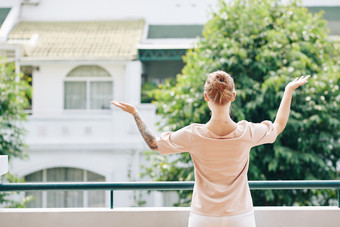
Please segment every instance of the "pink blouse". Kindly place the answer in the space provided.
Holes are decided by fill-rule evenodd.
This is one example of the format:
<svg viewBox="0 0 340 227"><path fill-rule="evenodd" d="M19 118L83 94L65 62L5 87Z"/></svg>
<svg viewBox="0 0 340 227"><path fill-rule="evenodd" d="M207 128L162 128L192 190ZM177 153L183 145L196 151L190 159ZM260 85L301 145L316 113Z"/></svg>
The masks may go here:
<svg viewBox="0 0 340 227"><path fill-rule="evenodd" d="M207 129L204 124L192 124L175 132L166 132L161 134L157 141L159 152L164 155L186 152L190 153L195 169L195 183L191 206L191 211L200 215L213 216L227 216L250 212L253 208L252 200L248 184L247 174L249 163L249 153L251 148L255 146L267 143L272 143L276 140L277 134L277 129L271 121L264 121L260 123L252 123L244 120L237 123L236 129L230 133L224 136L220 136L216 135Z"/></svg>

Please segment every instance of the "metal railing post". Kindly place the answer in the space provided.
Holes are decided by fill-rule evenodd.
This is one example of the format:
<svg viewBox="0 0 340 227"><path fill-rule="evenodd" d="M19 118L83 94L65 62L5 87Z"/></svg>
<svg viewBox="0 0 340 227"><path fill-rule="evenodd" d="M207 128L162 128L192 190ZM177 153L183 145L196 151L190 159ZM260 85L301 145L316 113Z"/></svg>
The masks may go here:
<svg viewBox="0 0 340 227"><path fill-rule="evenodd" d="M113 209L114 205L114 200L113 199L114 193L113 192L115 191L111 190L110 193L110 208Z"/></svg>

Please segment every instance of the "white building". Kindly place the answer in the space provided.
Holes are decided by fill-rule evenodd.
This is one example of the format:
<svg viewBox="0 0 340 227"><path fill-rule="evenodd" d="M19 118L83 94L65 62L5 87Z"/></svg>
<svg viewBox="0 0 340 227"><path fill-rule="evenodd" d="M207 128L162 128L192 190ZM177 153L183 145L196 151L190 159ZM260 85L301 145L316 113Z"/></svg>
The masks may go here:
<svg viewBox="0 0 340 227"><path fill-rule="evenodd" d="M29 160L13 160L8 171L23 177L28 181L139 181L140 165L146 162L142 154L147 148L139 134L132 117L110 106L111 99L122 100L137 105L144 119L156 130L155 123L157 118L153 104L141 104L141 86L144 81L160 81L177 75L183 66L181 57L201 33L204 24L208 19L208 13L216 6L217 0L177 0L173 1L139 0L112 1L108 0L2 0L0 4L0 55L16 62L17 68L32 78L33 93L31 111L26 127L29 131L27 138ZM109 196L103 192L34 192L36 199L30 206L44 207L109 206ZM115 206L132 206L137 204L138 196L132 192L116 192L115 197ZM321 7L312 7L312 11L324 8L330 17L335 9L340 12L340 4L330 0L322 2ZM146 198L148 206L167 204L164 198L157 192ZM339 16L330 22L333 33L339 35ZM317 6L319 1L304 1L306 6Z"/></svg>

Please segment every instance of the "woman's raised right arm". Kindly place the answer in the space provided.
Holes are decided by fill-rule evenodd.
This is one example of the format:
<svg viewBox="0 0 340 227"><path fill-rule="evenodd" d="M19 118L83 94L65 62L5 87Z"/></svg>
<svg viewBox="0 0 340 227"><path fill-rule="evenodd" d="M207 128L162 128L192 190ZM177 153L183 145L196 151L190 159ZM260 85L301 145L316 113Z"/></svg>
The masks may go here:
<svg viewBox="0 0 340 227"><path fill-rule="evenodd" d="M284 94L279 108L275 119L274 124L277 128L277 135L278 135L283 131L286 126L289 116L290 109L292 96L294 90L304 84L307 83L310 76L309 75L305 77L304 76L297 78L286 86Z"/></svg>
<svg viewBox="0 0 340 227"><path fill-rule="evenodd" d="M142 118L137 110L135 106L127 103L115 101L110 102L117 107L128 113L130 113L134 118L138 128L144 140L151 150L158 150L157 142L157 138Z"/></svg>

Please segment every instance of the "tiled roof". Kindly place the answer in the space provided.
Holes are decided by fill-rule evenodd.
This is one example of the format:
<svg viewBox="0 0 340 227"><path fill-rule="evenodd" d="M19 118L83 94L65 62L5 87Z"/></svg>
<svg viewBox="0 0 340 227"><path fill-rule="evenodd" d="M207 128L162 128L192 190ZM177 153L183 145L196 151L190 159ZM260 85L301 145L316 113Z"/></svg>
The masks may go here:
<svg viewBox="0 0 340 227"><path fill-rule="evenodd" d="M119 59L117 60L135 59L137 55L137 45L142 39L144 24L144 20L128 20L124 21L102 21L80 22L19 22L11 32L8 38L9 42L21 42L25 40L29 40L34 36L38 37L36 43L32 46L26 52L24 57L32 59L82 59Z"/></svg>

